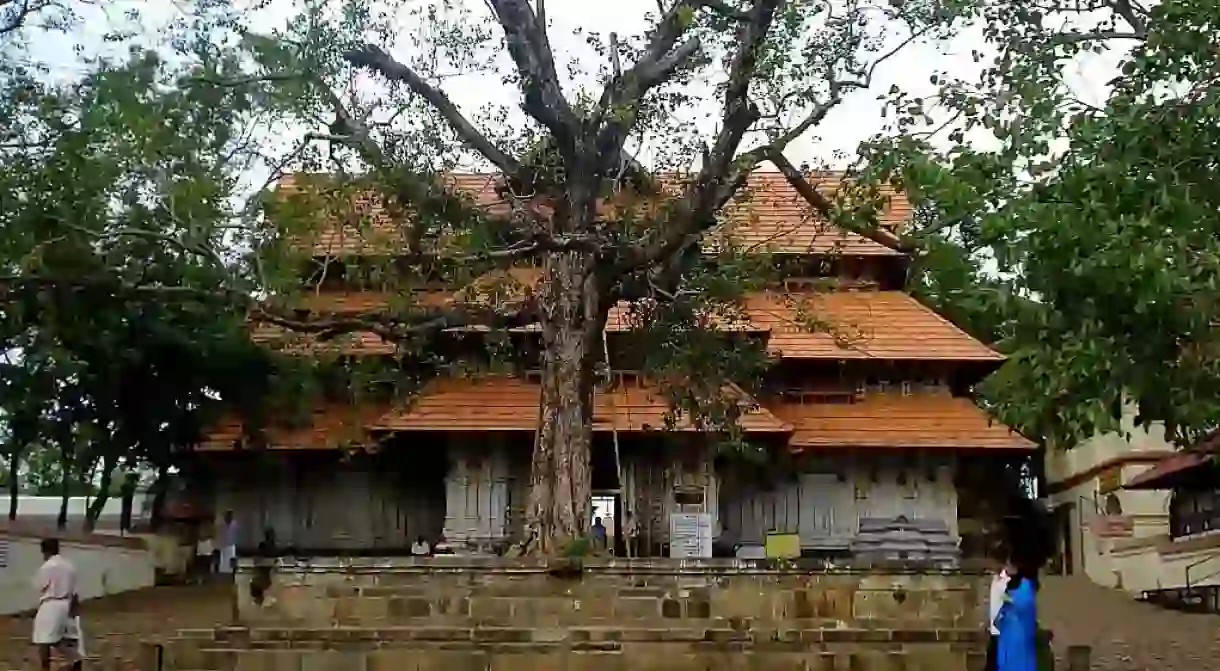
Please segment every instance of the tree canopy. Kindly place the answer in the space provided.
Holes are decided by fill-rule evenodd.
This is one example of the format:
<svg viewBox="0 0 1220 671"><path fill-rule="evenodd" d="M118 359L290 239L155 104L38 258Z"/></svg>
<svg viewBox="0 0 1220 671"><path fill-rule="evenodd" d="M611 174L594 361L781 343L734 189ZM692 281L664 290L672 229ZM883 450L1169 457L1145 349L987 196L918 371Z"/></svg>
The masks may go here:
<svg viewBox="0 0 1220 671"><path fill-rule="evenodd" d="M1171 439L1192 441L1217 423L1215 339L1217 274L1216 144L1220 103L1215 64L1220 14L1211 3L1175 0L1150 6L1125 0L1080 3L977 3L968 13L999 53L978 80L943 78L935 98L919 99L897 91L892 101L899 112L898 133L879 138L862 153L870 178L899 182L926 206L927 227L936 234L924 238L918 290L975 333L1011 354L1011 361L981 387L1003 420L1058 447L1069 447L1094 433L1117 429L1124 401L1138 405L1140 423L1165 422ZM1115 64L1100 100L1084 100L1064 74L1089 59ZM933 106L957 120L950 143L939 146L922 133L900 132Z"/></svg>

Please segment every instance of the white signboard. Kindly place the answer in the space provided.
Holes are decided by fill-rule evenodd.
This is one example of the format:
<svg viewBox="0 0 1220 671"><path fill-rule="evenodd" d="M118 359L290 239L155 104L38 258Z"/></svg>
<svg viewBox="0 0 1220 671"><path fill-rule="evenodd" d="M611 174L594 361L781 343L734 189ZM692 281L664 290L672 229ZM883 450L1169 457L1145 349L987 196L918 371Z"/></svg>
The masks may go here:
<svg viewBox="0 0 1220 671"><path fill-rule="evenodd" d="M710 558L712 554L712 533L711 516L706 513L672 513L670 517L670 552L671 558Z"/></svg>

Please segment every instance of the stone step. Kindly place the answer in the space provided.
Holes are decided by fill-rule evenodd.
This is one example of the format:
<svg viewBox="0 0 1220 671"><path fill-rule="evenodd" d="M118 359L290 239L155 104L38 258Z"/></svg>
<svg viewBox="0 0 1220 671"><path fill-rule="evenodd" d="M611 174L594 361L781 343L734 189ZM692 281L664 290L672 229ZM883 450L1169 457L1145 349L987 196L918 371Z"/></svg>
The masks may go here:
<svg viewBox="0 0 1220 671"><path fill-rule="evenodd" d="M382 647L359 650L299 650L205 649L192 658L168 656L162 671L184 671L204 668L208 671L333 671L459 671L491 669L510 671L700 671L742 669L821 671L848 669L855 671L890 671L897 668L912 671L967 671L983 661L975 655L945 647L934 650L908 649L874 649L849 645L827 646L759 645L709 642L637 644L616 642L573 645L499 643L461 648L437 644Z"/></svg>
<svg viewBox="0 0 1220 671"><path fill-rule="evenodd" d="M577 625L598 620L643 621L747 617L757 621L767 620L818 619L849 622L860 620L905 620L913 626L925 622L950 623L976 617L975 606L951 595L902 594L898 595L880 591L869 593L825 593L801 594L786 600L772 599L758 593L729 595L737 598L673 597L650 596L585 599L566 597L472 597L448 598L364 597L344 599L272 599L261 606L243 609L243 621L251 624L285 622L314 623L323 626L336 622L347 624L415 623L424 621L561 624Z"/></svg>
<svg viewBox="0 0 1220 671"><path fill-rule="evenodd" d="M528 642L556 643L598 641L664 642L671 641L736 641L841 642L956 643L977 642L985 639L984 631L974 628L898 628L798 627L761 627L743 622L708 622L698 626L677 626L633 627L614 625L546 628L526 627L458 627L450 626L291 628L187 630L180 632L173 642L208 647L220 643L236 648L264 647L273 648L305 643L340 644L367 642L379 643L458 642L462 641L523 643Z"/></svg>

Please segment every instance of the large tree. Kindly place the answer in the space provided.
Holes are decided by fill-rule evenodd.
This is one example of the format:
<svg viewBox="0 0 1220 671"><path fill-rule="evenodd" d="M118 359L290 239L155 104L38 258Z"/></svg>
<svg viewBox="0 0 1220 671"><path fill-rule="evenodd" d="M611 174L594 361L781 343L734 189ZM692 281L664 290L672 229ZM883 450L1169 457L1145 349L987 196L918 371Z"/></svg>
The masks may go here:
<svg viewBox="0 0 1220 671"><path fill-rule="evenodd" d="M956 8L932 1L807 3L778 0L673 0L660 3L643 36L588 35L600 55L594 68L565 67L553 49L544 1L488 0L483 14L444 2L410 14L375 11L362 3L310 3L281 30L245 35L250 61L205 69L198 76L223 91L247 90L281 118L303 123L310 132L290 152L286 169L328 171L332 179L294 182L295 197L281 199L275 215L279 243L261 248L285 254L264 268L296 269L281 276L281 293L301 278L300 267L287 261L322 226L346 223L353 237L367 231L361 270L366 281L399 296L398 306L355 314L316 310L307 318L265 305L253 318L284 328L331 338L362 330L405 345L454 328L541 325L541 412L532 463L528 529L540 552L553 552L582 533L589 515L593 395L607 314L620 299L636 301L641 332L658 323L669 326L670 360L653 367L702 402L723 384L726 355L693 354L695 336L674 344L674 334L708 330L744 287L741 258L728 246L716 265L701 262L701 241L757 168L769 161L781 167L805 197L825 208L828 197L814 190L816 180L784 157L789 145L812 132L849 95L869 88L876 68L911 42L945 36ZM476 296L440 307L409 303L412 286L440 278L466 285L476 275L522 263L541 265L537 290L492 302ZM460 108L441 86L447 70L499 74L518 103L478 115ZM447 184L445 173L472 164L492 173L501 207L490 209ZM416 57L396 56L392 37L416 26ZM348 96L344 83L372 74L376 86ZM401 222L387 242L381 217ZM893 235L861 225L870 235L897 245ZM369 270L376 255L398 257ZM354 260L343 271L354 278Z"/></svg>

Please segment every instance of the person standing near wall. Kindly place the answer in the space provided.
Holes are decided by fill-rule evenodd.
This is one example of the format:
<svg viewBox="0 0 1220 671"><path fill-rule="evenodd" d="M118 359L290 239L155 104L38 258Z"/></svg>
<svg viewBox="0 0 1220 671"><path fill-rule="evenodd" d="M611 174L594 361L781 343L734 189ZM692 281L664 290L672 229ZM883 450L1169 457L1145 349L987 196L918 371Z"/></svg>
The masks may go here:
<svg viewBox="0 0 1220 671"><path fill-rule="evenodd" d="M70 668L79 671L82 667L81 653L77 645L80 634L79 607L79 597L77 591L77 573L73 563L60 554L59 539L47 538L40 543L44 561L37 573L33 584L40 593L39 607L34 619L31 641L37 647L41 671L51 671L51 649L58 649L62 655L71 660Z"/></svg>
<svg viewBox="0 0 1220 671"><path fill-rule="evenodd" d="M218 535L220 540L219 551L218 571L225 574L231 574L235 572L237 538L239 529L232 510L228 510L224 512L223 521Z"/></svg>
<svg viewBox="0 0 1220 671"><path fill-rule="evenodd" d="M999 569L992 577L989 596L989 635L985 671L997 671L997 657L1000 632L997 622L1001 609L1004 603L1006 591L1010 581L1015 572L1011 562L1004 553L1005 558L1002 562Z"/></svg>

